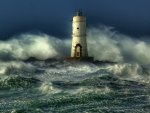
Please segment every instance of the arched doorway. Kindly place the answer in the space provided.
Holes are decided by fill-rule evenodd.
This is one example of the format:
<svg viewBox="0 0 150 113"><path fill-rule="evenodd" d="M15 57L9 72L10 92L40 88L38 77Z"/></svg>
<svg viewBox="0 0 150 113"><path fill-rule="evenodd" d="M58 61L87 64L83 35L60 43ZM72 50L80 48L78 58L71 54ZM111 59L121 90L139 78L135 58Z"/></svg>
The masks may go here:
<svg viewBox="0 0 150 113"><path fill-rule="evenodd" d="M75 55L73 56L78 57L82 57L82 46L80 44L76 44L75 49Z"/></svg>

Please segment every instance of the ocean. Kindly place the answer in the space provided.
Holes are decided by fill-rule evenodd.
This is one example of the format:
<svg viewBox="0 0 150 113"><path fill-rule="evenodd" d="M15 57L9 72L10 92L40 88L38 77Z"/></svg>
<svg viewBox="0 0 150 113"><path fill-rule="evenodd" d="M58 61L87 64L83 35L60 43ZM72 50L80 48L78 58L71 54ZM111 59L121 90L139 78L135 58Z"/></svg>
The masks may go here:
<svg viewBox="0 0 150 113"><path fill-rule="evenodd" d="M17 61L5 61L0 63L0 113L150 113L150 65L141 65L134 63L116 63L108 64L110 63L97 64L85 62L78 62L56 61L52 61L48 62L42 61L27 62Z"/></svg>

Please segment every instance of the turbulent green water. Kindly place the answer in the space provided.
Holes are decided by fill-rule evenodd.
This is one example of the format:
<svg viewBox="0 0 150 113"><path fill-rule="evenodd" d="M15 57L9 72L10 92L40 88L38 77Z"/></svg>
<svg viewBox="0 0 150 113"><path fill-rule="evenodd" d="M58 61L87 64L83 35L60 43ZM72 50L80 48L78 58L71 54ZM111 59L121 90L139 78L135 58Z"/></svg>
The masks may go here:
<svg viewBox="0 0 150 113"><path fill-rule="evenodd" d="M149 72L150 74L149 66L141 66L137 64L104 64L80 63L71 62L73 63L65 62L51 62L47 63L43 62L37 62L27 63L19 62L13 61L15 62L1 62L0 67L0 112L5 113L150 113L150 93Z"/></svg>

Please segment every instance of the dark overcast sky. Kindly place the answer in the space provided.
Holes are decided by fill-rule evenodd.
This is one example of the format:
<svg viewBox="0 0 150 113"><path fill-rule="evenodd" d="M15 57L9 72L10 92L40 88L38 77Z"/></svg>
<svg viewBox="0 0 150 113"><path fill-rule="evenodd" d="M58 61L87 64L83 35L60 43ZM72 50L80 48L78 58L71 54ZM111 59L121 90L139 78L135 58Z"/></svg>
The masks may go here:
<svg viewBox="0 0 150 113"><path fill-rule="evenodd" d="M0 0L0 39L3 39L18 34L25 32L41 31L49 34L54 36L63 37L67 37L70 35L71 29L71 21L72 17L75 13L76 10L81 9L86 16L88 21L88 26L96 26L102 24L109 26L114 26L117 31L130 35L137 36L150 35L150 0Z"/></svg>

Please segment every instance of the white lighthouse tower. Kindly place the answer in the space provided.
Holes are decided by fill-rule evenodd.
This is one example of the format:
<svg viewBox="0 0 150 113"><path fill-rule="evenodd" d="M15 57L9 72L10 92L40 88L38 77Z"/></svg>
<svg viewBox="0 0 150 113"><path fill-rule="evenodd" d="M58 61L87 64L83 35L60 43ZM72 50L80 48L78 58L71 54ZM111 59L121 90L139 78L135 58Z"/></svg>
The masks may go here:
<svg viewBox="0 0 150 113"><path fill-rule="evenodd" d="M72 26L72 41L71 56L73 58L84 58L88 57L87 45L86 34L86 17L83 16L81 11L78 11L76 15L73 17Z"/></svg>

